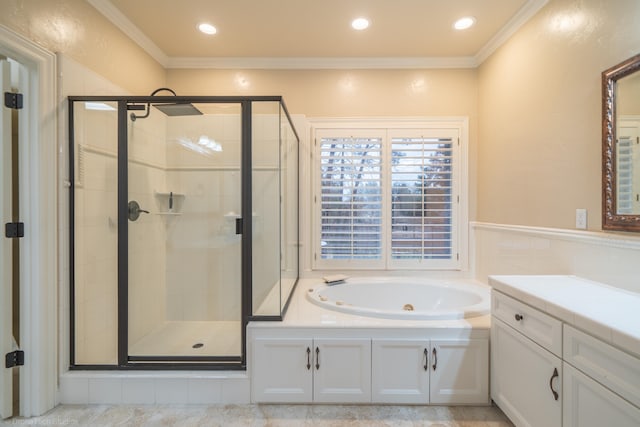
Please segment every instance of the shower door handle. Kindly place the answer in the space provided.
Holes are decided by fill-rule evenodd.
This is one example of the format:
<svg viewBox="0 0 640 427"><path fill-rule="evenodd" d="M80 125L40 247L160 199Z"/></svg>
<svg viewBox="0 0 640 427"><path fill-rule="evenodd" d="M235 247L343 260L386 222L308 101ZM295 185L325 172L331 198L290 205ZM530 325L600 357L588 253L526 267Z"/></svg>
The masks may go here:
<svg viewBox="0 0 640 427"><path fill-rule="evenodd" d="M236 218L235 221L236 228L235 233L238 234L242 234L243 224L243 219L241 218Z"/></svg>

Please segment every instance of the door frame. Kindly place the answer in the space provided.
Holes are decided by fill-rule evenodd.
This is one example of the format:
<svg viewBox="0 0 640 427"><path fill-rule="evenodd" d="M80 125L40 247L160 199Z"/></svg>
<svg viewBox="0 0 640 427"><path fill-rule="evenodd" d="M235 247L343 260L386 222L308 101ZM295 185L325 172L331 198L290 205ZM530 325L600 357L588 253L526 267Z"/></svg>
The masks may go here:
<svg viewBox="0 0 640 427"><path fill-rule="evenodd" d="M28 89L24 96L24 108L22 112L26 122L23 128L25 136L20 142L20 205L21 221L25 223L25 235L22 239L20 252L21 264L20 304L21 348L25 353L25 365L20 368L20 416L28 417L41 415L56 405L58 364L58 308L57 304L60 279L58 264L58 205L58 154L56 56L50 52L4 26L0 24L0 53L18 61L28 69Z"/></svg>

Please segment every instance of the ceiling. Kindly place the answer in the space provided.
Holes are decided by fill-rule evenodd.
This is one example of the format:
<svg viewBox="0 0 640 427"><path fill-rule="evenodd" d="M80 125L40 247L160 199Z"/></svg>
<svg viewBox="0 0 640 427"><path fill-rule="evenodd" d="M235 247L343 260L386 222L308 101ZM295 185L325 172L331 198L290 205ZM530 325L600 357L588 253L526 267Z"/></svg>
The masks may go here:
<svg viewBox="0 0 640 427"><path fill-rule="evenodd" d="M179 0L87 0L164 66L169 68L192 67L235 68L369 68L475 67L481 62L545 4L548 0ZM459 31L453 29L453 21L464 16L474 16L477 25L467 30ZM350 22L357 17L366 17L371 23L368 29L361 31L352 30ZM208 36L198 32L197 25L202 22L212 23L217 29L217 34Z"/></svg>

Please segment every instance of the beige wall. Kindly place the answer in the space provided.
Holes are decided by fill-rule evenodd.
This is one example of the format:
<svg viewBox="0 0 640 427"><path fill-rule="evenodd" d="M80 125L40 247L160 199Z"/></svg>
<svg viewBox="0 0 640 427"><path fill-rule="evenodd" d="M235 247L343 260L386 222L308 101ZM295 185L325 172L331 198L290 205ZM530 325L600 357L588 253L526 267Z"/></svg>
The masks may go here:
<svg viewBox="0 0 640 427"><path fill-rule="evenodd" d="M478 221L562 228L575 228L575 208L588 208L590 230L601 230L601 71L639 52L640 48L640 3L636 0L552 0L479 68L479 105L480 121L478 169Z"/></svg>
<svg viewBox="0 0 640 427"><path fill-rule="evenodd" d="M470 117L470 219L489 222L567 228L574 228L576 208L588 208L590 229L600 229L600 72L639 51L640 31L636 17L640 15L640 3L636 0L552 0L477 70L165 70L104 18L84 0L0 0L0 22L52 51L62 52L134 94L147 94L157 87L167 85L182 95L283 95L291 113L315 117L461 115Z"/></svg>
<svg viewBox="0 0 640 427"><path fill-rule="evenodd" d="M65 54L108 79L112 82L135 95L146 95L156 88L165 86L165 69L107 20L85 0L0 0L0 23L52 52Z"/></svg>
<svg viewBox="0 0 640 427"><path fill-rule="evenodd" d="M469 134L470 218L475 219L475 176L477 152L478 116L477 71L469 69L423 70L240 70L170 69L167 73L167 84L181 95L282 95L290 113L314 117L414 116L469 116Z"/></svg>

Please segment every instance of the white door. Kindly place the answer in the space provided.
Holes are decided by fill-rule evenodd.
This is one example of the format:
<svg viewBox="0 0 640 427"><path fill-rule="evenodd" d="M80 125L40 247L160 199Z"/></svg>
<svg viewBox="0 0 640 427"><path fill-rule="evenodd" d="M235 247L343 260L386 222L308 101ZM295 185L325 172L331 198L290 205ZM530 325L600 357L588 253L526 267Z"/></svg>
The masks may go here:
<svg viewBox="0 0 640 427"><path fill-rule="evenodd" d="M262 339L258 338L252 341L252 402L257 403L261 402L280 403L311 403L313 398L312 393L313 357L312 352L313 344L311 339Z"/></svg>
<svg viewBox="0 0 640 427"><path fill-rule="evenodd" d="M491 338L492 347L491 356L491 380L492 388L491 395L496 403L515 425L522 427L560 427L562 403L561 392L561 362L559 358L527 338L495 317L492 317Z"/></svg>
<svg viewBox="0 0 640 427"><path fill-rule="evenodd" d="M429 359L430 349L428 340L372 340L372 402L379 403L424 404L429 403Z"/></svg>
<svg viewBox="0 0 640 427"><path fill-rule="evenodd" d="M636 407L577 370L565 362L563 368L564 382L563 386L564 390L563 427L599 427L604 426L627 427L635 427L640 426L640 409Z"/></svg>
<svg viewBox="0 0 640 427"><path fill-rule="evenodd" d="M332 403L365 403L371 401L371 339L315 339L314 344L314 374L313 385L315 402Z"/></svg>
<svg viewBox="0 0 640 427"><path fill-rule="evenodd" d="M455 340L431 341L430 403L435 404L489 404L489 351L487 339L472 339L470 340Z"/></svg>
<svg viewBox="0 0 640 427"><path fill-rule="evenodd" d="M5 107L2 101L0 117L0 128L2 133L0 143L0 225L2 229L0 248L0 377L0 419L12 416L13 398L12 386L13 380L13 368L5 368L5 355L13 350L12 311L12 240L5 237L4 227L6 223L11 222L12 216L11 203L12 199L11 190L12 170L11 151L11 110ZM10 64L5 60L0 60L0 76L2 87L2 96L4 99L4 93L10 91Z"/></svg>

